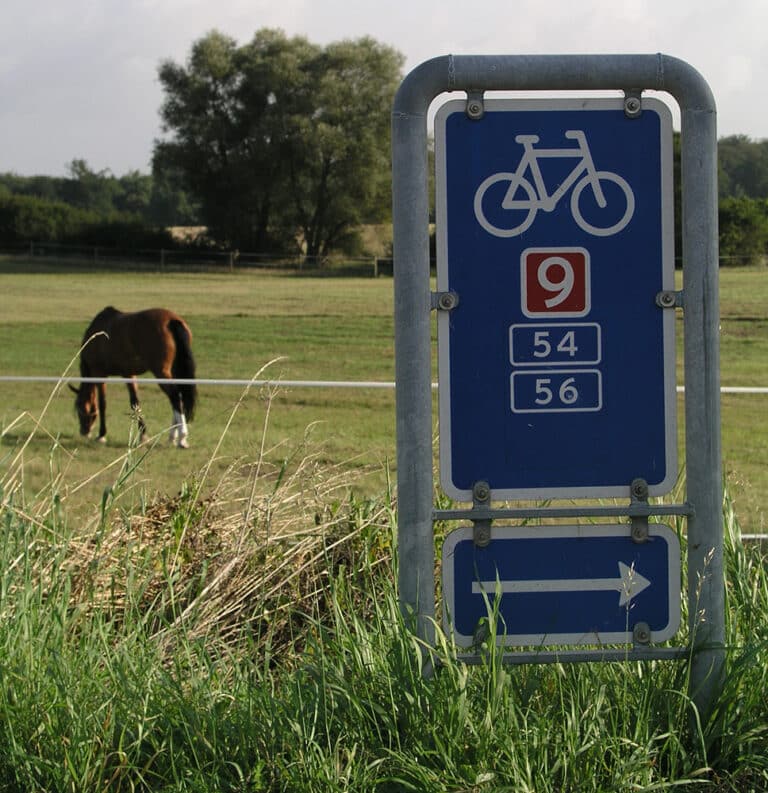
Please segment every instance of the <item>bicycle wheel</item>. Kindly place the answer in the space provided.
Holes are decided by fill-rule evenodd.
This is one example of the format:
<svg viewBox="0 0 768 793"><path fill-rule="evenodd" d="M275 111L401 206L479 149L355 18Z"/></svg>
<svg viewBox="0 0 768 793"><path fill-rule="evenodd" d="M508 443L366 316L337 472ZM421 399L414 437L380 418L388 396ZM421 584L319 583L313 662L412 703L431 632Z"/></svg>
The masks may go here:
<svg viewBox="0 0 768 793"><path fill-rule="evenodd" d="M524 231L532 224L538 208L536 204L538 199L535 189L526 178L519 178L513 173L500 172L487 177L476 190L474 201L474 212L479 223L486 231L495 236L506 238L518 235ZM492 216L495 224L489 220L484 207L484 201L487 191L495 185L504 182L509 182L509 189L494 191ZM518 199L508 195L513 184L515 184L515 194L520 187L527 193L527 199Z"/></svg>
<svg viewBox="0 0 768 793"><path fill-rule="evenodd" d="M594 224L585 220L579 204L583 190L588 185L592 188L592 181L589 175L585 175L574 187L571 197L571 212L577 224L585 231L595 236L610 236L617 233L627 226L634 213L635 201L633 191L627 182L620 176L612 172L600 171L595 173L599 182L615 184L621 189L626 207L623 213L618 221L611 223L618 215L618 209L614 203L598 209L597 201L590 214L592 220L595 215L602 214L610 225L603 226Z"/></svg>

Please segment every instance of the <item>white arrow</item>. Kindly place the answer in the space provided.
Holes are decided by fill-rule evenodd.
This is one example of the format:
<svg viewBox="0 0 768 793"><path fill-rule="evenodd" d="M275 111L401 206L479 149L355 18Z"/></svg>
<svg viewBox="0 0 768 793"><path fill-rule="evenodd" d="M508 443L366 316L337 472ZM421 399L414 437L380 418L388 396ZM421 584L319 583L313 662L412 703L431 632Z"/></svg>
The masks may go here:
<svg viewBox="0 0 768 793"><path fill-rule="evenodd" d="M502 594L515 593L577 592L594 591L616 591L620 592L619 607L627 605L632 599L652 583L633 568L620 561L618 562L619 578L585 579L507 580L489 580L472 583L472 594L488 593L492 594L499 590Z"/></svg>

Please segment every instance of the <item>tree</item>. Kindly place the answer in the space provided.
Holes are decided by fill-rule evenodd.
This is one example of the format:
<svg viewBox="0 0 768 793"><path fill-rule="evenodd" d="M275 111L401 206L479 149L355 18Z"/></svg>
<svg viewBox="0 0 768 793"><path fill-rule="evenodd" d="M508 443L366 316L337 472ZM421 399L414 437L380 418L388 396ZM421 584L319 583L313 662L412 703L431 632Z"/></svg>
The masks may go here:
<svg viewBox="0 0 768 793"><path fill-rule="evenodd" d="M242 84L235 40L214 31L194 44L187 66L183 67L169 61L161 65L159 78L167 96L161 110L164 128L175 132L175 140L156 143L152 167L156 175L171 172L179 175L188 191L200 201L200 217L209 228L212 235L235 245L244 243L238 230L237 216L244 211L254 211L256 205L252 196L241 194L238 143L239 92Z"/></svg>
<svg viewBox="0 0 768 793"><path fill-rule="evenodd" d="M84 159L74 159L68 166L70 178L65 180L62 198L68 203L79 208L89 210L105 215L114 210L114 200L118 190L117 183L109 170L93 171Z"/></svg>
<svg viewBox="0 0 768 793"><path fill-rule="evenodd" d="M172 138L155 143L155 169L173 168L183 175L186 188L199 203L201 220L218 240L255 252L280 245L295 247L298 235L308 255L325 255L356 223L383 218L389 207L388 187L389 115L403 60L397 52L368 38L320 47L301 37L288 38L280 31L263 29L248 44L239 47L231 38L214 31L194 44L186 67L166 61L159 70L165 97L161 112L165 130Z"/></svg>
<svg viewBox="0 0 768 793"><path fill-rule="evenodd" d="M181 226L200 226L199 215L199 208L190 198L183 188L183 181L180 175L169 169L165 169L161 172L153 173L152 180L152 191L146 213L147 222L158 227Z"/></svg>
<svg viewBox="0 0 768 793"><path fill-rule="evenodd" d="M720 198L733 197L768 198L768 140L754 141L744 135L734 135L722 138L718 142L719 186Z"/></svg>
<svg viewBox="0 0 768 793"><path fill-rule="evenodd" d="M113 201L114 208L121 212L133 214L143 218L147 218L153 187L153 181L151 176L141 173L137 170L133 170L116 180L117 185Z"/></svg>
<svg viewBox="0 0 768 793"><path fill-rule="evenodd" d="M764 262L768 251L768 199L736 198L723 198L719 203L719 246L721 259L727 264L758 264Z"/></svg>
<svg viewBox="0 0 768 793"><path fill-rule="evenodd" d="M295 91L283 105L282 120L285 137L283 150L288 179L287 185L289 204L285 217L291 225L300 229L306 253L311 256L324 256L360 223L380 221L386 217L389 209L389 131L391 102L398 83L402 59L397 53L369 38L332 44L307 62L301 93ZM282 105L278 97L274 105Z"/></svg>

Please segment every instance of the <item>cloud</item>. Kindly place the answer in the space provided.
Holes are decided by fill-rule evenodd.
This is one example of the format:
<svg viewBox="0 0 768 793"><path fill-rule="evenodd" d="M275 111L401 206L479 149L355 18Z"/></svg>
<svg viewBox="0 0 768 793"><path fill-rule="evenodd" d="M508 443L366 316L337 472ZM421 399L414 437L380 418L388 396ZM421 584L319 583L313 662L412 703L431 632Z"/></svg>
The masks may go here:
<svg viewBox="0 0 768 793"><path fill-rule="evenodd" d="M587 0L543 4L540 0L486 0L468 8L465 0L394 0L386 4L373 0L218 0L40 0L32 6L25 0L2 0L0 19L0 169L28 173L61 173L72 158L85 158L95 169L109 167L117 173L149 167L153 139L160 134L159 107L163 99L156 72L162 59L184 62L194 41L215 27L244 44L262 27L280 27L289 35L303 35L320 44L369 35L405 54L407 71L431 57L447 54L664 52L687 60L709 81L717 100L721 134L741 132L756 137L768 137L768 110L761 101L763 76L768 72L768 50L764 43L768 19L767 0Z"/></svg>

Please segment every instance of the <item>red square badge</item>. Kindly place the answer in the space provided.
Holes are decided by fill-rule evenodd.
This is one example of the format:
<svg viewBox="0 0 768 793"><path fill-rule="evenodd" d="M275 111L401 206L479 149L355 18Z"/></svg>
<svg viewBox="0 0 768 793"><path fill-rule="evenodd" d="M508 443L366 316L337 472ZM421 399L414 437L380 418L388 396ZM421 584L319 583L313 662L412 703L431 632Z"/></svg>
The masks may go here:
<svg viewBox="0 0 768 793"><path fill-rule="evenodd" d="M581 317L587 315L591 309L590 290L589 252L582 248L528 248L521 254L521 306L523 314L529 317Z"/></svg>

